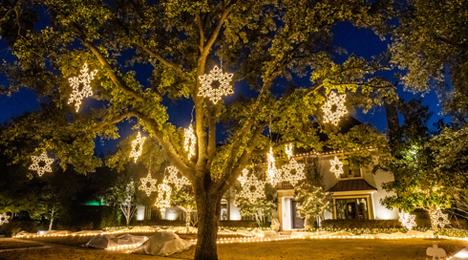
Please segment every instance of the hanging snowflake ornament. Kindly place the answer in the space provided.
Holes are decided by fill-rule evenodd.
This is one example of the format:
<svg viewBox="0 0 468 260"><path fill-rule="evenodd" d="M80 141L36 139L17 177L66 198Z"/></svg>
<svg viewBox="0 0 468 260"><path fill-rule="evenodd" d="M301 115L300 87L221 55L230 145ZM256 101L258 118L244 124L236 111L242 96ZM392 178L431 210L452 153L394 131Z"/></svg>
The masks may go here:
<svg viewBox="0 0 468 260"><path fill-rule="evenodd" d="M174 184L177 190L179 190L185 185L189 185L191 184L189 180L184 176L183 176L180 178L178 178L178 175L179 171L176 167L172 166L168 166L167 169L169 173L169 174L165 179L166 183L170 184Z"/></svg>
<svg viewBox="0 0 468 260"><path fill-rule="evenodd" d="M410 213L406 212L401 212L403 213L399 213L399 221L400 221L402 226L409 230L413 229L412 228L417 226L415 222L415 215L411 215Z"/></svg>
<svg viewBox="0 0 468 260"><path fill-rule="evenodd" d="M251 203L253 203L258 199L264 197L265 197L265 186L266 182L264 181L258 180L258 178L254 175L256 174L252 174L247 178L242 186L242 190L239 195L239 197L248 199Z"/></svg>
<svg viewBox="0 0 468 260"><path fill-rule="evenodd" d="M11 217L9 216L5 213L1 213L3 214L0 214L0 226L4 224L5 223L9 223L8 219Z"/></svg>
<svg viewBox="0 0 468 260"><path fill-rule="evenodd" d="M75 106L76 112L78 112L83 98L91 97L94 94L90 85L91 81L97 73L97 69L88 74L88 66L85 62L81 71L81 75L78 77L73 77L69 78L69 82L72 88L73 88L71 96L69 99L68 104L75 102ZM83 87L80 91L80 84L83 84Z"/></svg>
<svg viewBox="0 0 468 260"><path fill-rule="evenodd" d="M151 173L149 170L147 177L145 178L140 178L141 182L141 184L138 189L143 191L147 194L148 198L152 192L156 192L157 191L156 182L157 184L157 179L152 179ZM148 184L149 182L150 186L148 188Z"/></svg>
<svg viewBox="0 0 468 260"><path fill-rule="evenodd" d="M222 96L230 95L234 93L232 86L229 84L232 80L233 74L231 73L222 73L222 70L215 66L210 72L210 74L206 74L199 76L200 84L202 84L198 92L198 96L209 97L210 100L215 104L220 100ZM219 82L219 87L215 89L212 88L212 84L215 80Z"/></svg>
<svg viewBox="0 0 468 260"><path fill-rule="evenodd" d="M332 172L335 174L336 178L339 178L340 175L344 173L343 168L343 162L340 161L336 155L334 159L335 160L330 160L331 167L330 170Z"/></svg>
<svg viewBox="0 0 468 260"><path fill-rule="evenodd" d="M300 181L305 179L306 178L304 170L305 166L305 164L301 163L297 163L297 162L293 157L288 164L283 165L282 170L284 173L284 181L289 181L294 187ZM292 173L295 172L295 174Z"/></svg>
<svg viewBox="0 0 468 260"><path fill-rule="evenodd" d="M50 158L48 158L47 154L45 151L39 156L31 156L33 162L29 169L37 172L40 178L45 172L52 172L51 164L54 162L54 159ZM39 164L41 163L39 162L44 162L44 166L41 167Z"/></svg>
<svg viewBox="0 0 468 260"><path fill-rule="evenodd" d="M184 145L185 151L188 151L188 159L190 160L193 155L194 157L195 153L196 137L194 133L194 129L193 128L191 123L188 129L184 129L184 136L185 140Z"/></svg>
<svg viewBox="0 0 468 260"><path fill-rule="evenodd" d="M346 100L346 94L341 95L337 95L335 92L331 92L329 97L327 101L322 107L324 114L324 123L328 123L329 122L337 126L340 119L343 115L349 113L344 105L344 104ZM332 110L335 105L336 109L334 112Z"/></svg>
<svg viewBox="0 0 468 260"><path fill-rule="evenodd" d="M281 172L280 170L276 168L275 161L275 159L273 153L272 147L270 147L270 151L267 155L268 168L267 169L266 173L267 177L267 181L273 186L275 186L280 182L282 181L281 176Z"/></svg>
<svg viewBox="0 0 468 260"><path fill-rule="evenodd" d="M156 201L154 205L158 208L169 208L170 206L170 201L172 190L172 189L167 183L166 177L163 182L163 183L158 185L158 196Z"/></svg>
<svg viewBox="0 0 468 260"><path fill-rule="evenodd" d="M440 208L439 208L435 210L430 210L430 215L431 221L436 229L438 225L439 226L442 228L443 228L448 225L450 225L450 221L448 219L448 214L445 214L441 212Z"/></svg>
<svg viewBox="0 0 468 260"><path fill-rule="evenodd" d="M136 163L139 156L141 156L143 148L143 144L146 138L147 137L141 137L141 135L139 131L138 134L137 138L133 141L132 142L132 150L130 154L130 158L134 158L134 162ZM138 150L137 148L138 146Z"/></svg>

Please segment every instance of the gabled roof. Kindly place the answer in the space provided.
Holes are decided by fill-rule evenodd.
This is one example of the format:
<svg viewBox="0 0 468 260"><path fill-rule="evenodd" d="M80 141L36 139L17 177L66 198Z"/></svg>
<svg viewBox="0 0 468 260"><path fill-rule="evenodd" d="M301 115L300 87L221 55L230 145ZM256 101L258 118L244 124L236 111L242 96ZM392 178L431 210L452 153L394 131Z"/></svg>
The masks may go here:
<svg viewBox="0 0 468 260"><path fill-rule="evenodd" d="M333 187L328 190L328 192L333 192L352 191L358 191L363 190L361 191L370 190L377 190L377 189L369 184L363 179L357 179L353 180L342 180L337 182Z"/></svg>

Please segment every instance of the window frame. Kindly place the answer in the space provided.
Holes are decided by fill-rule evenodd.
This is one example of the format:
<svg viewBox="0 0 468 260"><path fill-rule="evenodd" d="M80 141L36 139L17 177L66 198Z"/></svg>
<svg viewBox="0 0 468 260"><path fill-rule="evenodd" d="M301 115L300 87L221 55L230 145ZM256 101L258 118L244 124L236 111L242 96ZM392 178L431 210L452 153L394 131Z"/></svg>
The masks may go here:
<svg viewBox="0 0 468 260"><path fill-rule="evenodd" d="M372 194L358 194L354 195L350 195L346 196L346 195L337 196L333 196L333 219L337 219L337 208L336 200L345 199L366 199L368 215L368 219L371 220L375 219L374 218L373 206L372 202L373 202L372 198Z"/></svg>
<svg viewBox="0 0 468 260"><path fill-rule="evenodd" d="M345 180L360 179L364 179L363 174L362 168L360 167L359 166L359 170L360 176L358 177L348 177L342 178L342 174L340 174L338 180ZM348 164L348 165L343 165L343 171L344 173L345 166L347 166L348 172L352 170L350 170L351 163L349 159L347 159L349 163ZM349 176L349 174L347 175Z"/></svg>

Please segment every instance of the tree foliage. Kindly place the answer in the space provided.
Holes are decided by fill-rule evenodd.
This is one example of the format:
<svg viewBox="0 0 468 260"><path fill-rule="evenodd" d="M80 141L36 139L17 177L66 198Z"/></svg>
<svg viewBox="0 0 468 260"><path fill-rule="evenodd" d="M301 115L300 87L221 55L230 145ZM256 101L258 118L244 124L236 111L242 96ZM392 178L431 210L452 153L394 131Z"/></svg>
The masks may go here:
<svg viewBox="0 0 468 260"><path fill-rule="evenodd" d="M383 188L394 193L394 195L388 196L383 199L382 203L390 209L395 207L405 211L410 212L417 208L420 208L428 210L440 208L450 208L454 200L454 196L462 187L466 179L455 178L456 173L449 171L445 171L437 167L437 163L433 155L433 148L430 141L433 135L427 126L427 122L431 115L428 111L428 107L421 105L421 101L413 100L400 106L400 110L404 117L404 123L398 131L396 141L392 148L392 152L393 156L392 160L383 162L378 166L394 174L394 181L383 184Z"/></svg>

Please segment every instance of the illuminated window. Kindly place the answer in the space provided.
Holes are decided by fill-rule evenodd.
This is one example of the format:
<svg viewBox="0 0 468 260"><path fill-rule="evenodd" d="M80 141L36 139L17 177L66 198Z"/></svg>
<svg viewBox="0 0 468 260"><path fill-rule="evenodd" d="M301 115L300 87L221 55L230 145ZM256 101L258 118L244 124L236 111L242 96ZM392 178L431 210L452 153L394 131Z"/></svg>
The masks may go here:
<svg viewBox="0 0 468 260"><path fill-rule="evenodd" d="M343 174L340 175L340 179L358 178L362 177L362 173L361 169L358 164L353 162L354 161L350 161L348 162L350 163L343 165Z"/></svg>
<svg viewBox="0 0 468 260"><path fill-rule="evenodd" d="M339 199L335 200L336 219L369 219L369 208L367 204L367 198L353 198L351 199Z"/></svg>

